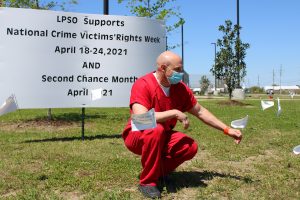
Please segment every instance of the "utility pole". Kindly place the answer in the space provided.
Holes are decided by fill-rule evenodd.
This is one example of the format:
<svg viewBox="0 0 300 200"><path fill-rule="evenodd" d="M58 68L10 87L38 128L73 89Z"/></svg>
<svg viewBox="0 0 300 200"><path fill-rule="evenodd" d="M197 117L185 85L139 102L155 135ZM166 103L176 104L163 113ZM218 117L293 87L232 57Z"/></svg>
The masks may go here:
<svg viewBox="0 0 300 200"><path fill-rule="evenodd" d="M105 15L109 15L109 0L103 0L103 14Z"/></svg>
<svg viewBox="0 0 300 200"><path fill-rule="evenodd" d="M181 54L182 59L182 63L183 69L182 69L184 74L183 77L183 82L185 82L185 77L184 62L184 23L182 23L181 28L181 47L182 53L181 51L182 56Z"/></svg>
<svg viewBox="0 0 300 200"><path fill-rule="evenodd" d="M280 95L281 93L281 84L282 70L282 64L280 67Z"/></svg>
<svg viewBox="0 0 300 200"><path fill-rule="evenodd" d="M216 43L210 43L214 45L214 67L216 71ZM216 74L215 77L215 90L216 92L217 85Z"/></svg>
<svg viewBox="0 0 300 200"><path fill-rule="evenodd" d="M239 0L237 0L236 4L237 6L237 27L238 25L237 36L238 43L237 52L237 66L239 70L240 60L240 50L239 52L240 48L240 36L239 27L240 29L239 22ZM240 71L238 71L238 87L240 87Z"/></svg>
<svg viewBox="0 0 300 200"><path fill-rule="evenodd" d="M248 79L248 90L250 87L250 79Z"/></svg>
<svg viewBox="0 0 300 200"><path fill-rule="evenodd" d="M273 71L273 85L272 83L273 89L273 93L274 91L274 86L275 82L274 84L275 75L274 68Z"/></svg>
<svg viewBox="0 0 300 200"><path fill-rule="evenodd" d="M260 86L260 79L258 74L258 81L257 84L259 88Z"/></svg>
<svg viewBox="0 0 300 200"><path fill-rule="evenodd" d="M166 52L168 49L168 37L166 35Z"/></svg>

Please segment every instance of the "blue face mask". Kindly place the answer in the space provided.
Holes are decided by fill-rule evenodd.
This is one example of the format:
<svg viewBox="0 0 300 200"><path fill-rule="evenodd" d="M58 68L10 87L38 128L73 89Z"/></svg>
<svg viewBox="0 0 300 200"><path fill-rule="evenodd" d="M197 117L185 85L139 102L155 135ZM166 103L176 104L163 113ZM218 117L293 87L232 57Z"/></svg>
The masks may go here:
<svg viewBox="0 0 300 200"><path fill-rule="evenodd" d="M173 73L171 77L167 77L171 85L172 84L176 84L180 82L182 80L184 73L180 73L175 71L173 71Z"/></svg>

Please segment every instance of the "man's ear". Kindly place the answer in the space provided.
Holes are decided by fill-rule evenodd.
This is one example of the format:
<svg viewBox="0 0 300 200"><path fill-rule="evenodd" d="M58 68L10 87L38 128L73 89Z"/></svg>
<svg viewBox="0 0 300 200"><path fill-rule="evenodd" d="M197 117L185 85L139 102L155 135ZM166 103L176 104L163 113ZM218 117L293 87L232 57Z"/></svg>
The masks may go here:
<svg viewBox="0 0 300 200"><path fill-rule="evenodd" d="M161 67L160 67L163 72L165 72L167 68L168 67L164 64L162 64Z"/></svg>

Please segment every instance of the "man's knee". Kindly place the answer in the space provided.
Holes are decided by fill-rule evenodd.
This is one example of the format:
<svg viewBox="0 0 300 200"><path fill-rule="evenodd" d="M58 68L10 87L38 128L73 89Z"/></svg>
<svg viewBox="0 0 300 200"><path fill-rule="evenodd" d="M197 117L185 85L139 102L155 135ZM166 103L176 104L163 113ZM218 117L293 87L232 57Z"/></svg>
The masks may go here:
<svg viewBox="0 0 300 200"><path fill-rule="evenodd" d="M191 138L186 136L184 136L179 140L177 144L174 145L170 153L171 157L175 157L182 158L184 161L192 159L196 154L198 150L198 146L196 142Z"/></svg>
<svg viewBox="0 0 300 200"><path fill-rule="evenodd" d="M194 140L189 149L189 152L187 158L189 160L193 158L196 154L198 150L198 146L196 142Z"/></svg>
<svg viewBox="0 0 300 200"><path fill-rule="evenodd" d="M185 144L186 152L184 154L184 158L185 160L189 160L193 158L196 154L198 150L198 146L196 142L193 139L189 138L188 137L188 141L190 141Z"/></svg>

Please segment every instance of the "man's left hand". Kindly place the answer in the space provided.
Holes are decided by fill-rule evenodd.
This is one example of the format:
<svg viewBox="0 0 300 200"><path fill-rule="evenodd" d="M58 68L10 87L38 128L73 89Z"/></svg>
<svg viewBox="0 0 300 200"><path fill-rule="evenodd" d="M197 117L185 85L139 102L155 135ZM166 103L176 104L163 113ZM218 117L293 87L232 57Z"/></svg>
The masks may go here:
<svg viewBox="0 0 300 200"><path fill-rule="evenodd" d="M228 133L229 136L235 139L235 143L238 144L241 142L242 138L242 134L240 130L229 128Z"/></svg>

